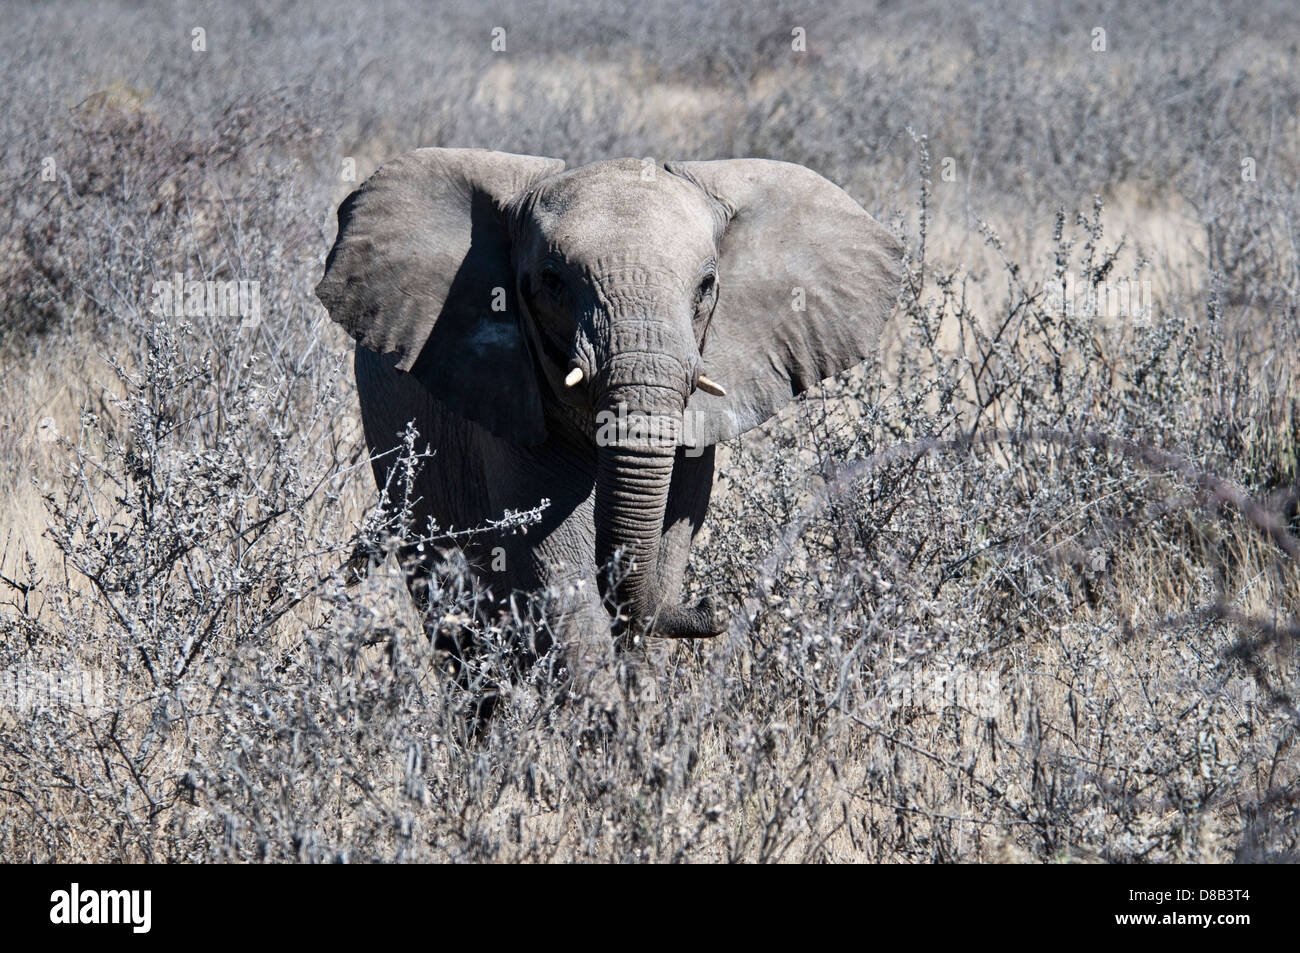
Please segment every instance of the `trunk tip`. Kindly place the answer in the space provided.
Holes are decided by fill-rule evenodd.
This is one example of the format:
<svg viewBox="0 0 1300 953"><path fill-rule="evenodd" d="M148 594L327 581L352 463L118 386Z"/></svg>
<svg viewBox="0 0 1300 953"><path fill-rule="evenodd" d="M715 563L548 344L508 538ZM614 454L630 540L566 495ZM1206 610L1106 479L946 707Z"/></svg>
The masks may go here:
<svg viewBox="0 0 1300 953"><path fill-rule="evenodd" d="M649 634L667 638L683 639L714 638L726 630L728 622L726 613L707 595L693 607L678 605L663 607L650 621L648 628Z"/></svg>

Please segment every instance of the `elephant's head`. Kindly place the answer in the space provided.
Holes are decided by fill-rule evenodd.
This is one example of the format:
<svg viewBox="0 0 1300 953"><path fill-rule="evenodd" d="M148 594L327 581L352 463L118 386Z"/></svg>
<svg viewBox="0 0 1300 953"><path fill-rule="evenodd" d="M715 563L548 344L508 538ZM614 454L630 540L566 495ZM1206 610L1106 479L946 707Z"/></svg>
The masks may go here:
<svg viewBox="0 0 1300 953"><path fill-rule="evenodd" d="M339 233L316 292L336 320L367 348L397 356L397 368L412 374L447 407L511 442L538 445L558 420L574 422L598 444L595 505L597 561L604 566L617 552L628 560L618 597L636 623L658 634L683 637L713 635L720 629L707 605L691 608L668 602L658 590L656 562L677 446L705 447L757 427L804 389L863 360L875 346L896 297L901 254L897 240L841 190L805 167L763 159L668 163L614 159L565 172L559 160L476 150L422 149L388 163L345 201L339 211Z"/></svg>

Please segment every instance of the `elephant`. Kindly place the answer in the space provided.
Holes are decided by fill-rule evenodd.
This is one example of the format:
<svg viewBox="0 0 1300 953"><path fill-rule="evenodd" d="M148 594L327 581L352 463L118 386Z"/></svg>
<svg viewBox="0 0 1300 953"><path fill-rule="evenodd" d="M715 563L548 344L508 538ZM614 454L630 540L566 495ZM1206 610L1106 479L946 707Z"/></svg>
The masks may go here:
<svg viewBox="0 0 1300 953"><path fill-rule="evenodd" d="M526 593L558 592L542 649L558 641L594 665L606 665L620 635L706 638L724 631L727 618L711 598L683 605L681 591L690 548L704 521L713 485L715 445L757 427L805 390L869 358L897 300L903 248L895 236L836 185L802 165L763 159L676 161L613 159L566 169L563 160L479 149L422 148L388 161L338 208L338 231L315 294L355 342L355 374L365 435L380 488L389 482L394 449L411 421L434 454L417 476L417 514L443 527L470 527L548 502L528 531L478 534L458 546L494 606Z"/></svg>

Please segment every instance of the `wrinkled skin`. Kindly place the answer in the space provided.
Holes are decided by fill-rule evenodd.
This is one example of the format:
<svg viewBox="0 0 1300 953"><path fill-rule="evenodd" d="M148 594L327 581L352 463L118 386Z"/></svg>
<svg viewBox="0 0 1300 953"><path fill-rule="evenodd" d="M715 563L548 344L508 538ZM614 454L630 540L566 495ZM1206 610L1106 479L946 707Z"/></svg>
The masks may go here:
<svg viewBox="0 0 1300 953"><path fill-rule="evenodd" d="M356 374L367 440L375 454L392 449L409 420L437 452L420 477L421 512L442 527L471 527L549 499L540 527L471 542L465 555L496 599L552 587L566 594L550 619L552 633L594 666L607 659L612 622L648 636L705 637L721 632L727 620L712 601L681 605L680 590L691 542L703 523L713 478L713 445L757 426L808 387L865 359L875 346L896 297L901 251L895 239L840 189L803 167L761 159L655 164L630 159L601 162L565 172L560 161L477 150L424 149L388 163L340 206L339 233L317 292L333 317L357 339ZM391 455L375 463L376 479L384 486Z"/></svg>

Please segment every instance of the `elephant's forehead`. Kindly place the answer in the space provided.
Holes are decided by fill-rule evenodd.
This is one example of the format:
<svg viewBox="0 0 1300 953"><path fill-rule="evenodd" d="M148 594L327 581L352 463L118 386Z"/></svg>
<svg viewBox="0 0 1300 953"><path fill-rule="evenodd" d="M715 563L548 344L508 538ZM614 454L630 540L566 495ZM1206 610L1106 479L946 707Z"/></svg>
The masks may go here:
<svg viewBox="0 0 1300 953"><path fill-rule="evenodd" d="M573 257L596 257L621 249L635 251L638 246L657 257L679 253L689 259L708 254L713 246L713 214L707 200L697 187L654 164L633 158L589 164L556 177L540 187L533 213L549 241Z"/></svg>

